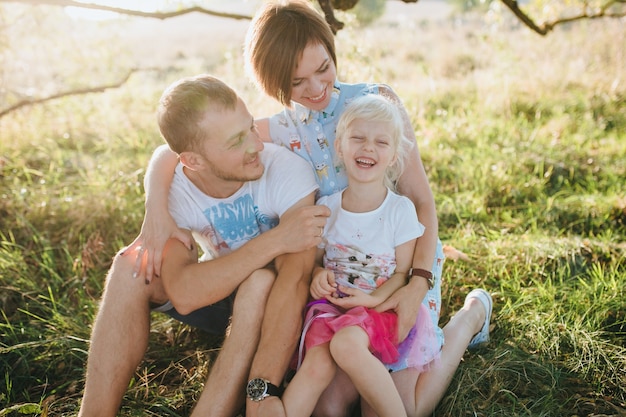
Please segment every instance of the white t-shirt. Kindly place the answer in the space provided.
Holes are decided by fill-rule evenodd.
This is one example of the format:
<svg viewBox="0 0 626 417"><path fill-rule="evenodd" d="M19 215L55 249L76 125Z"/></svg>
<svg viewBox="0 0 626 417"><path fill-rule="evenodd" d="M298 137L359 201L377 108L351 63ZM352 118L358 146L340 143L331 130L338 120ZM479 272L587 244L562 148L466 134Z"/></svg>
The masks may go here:
<svg viewBox="0 0 626 417"><path fill-rule="evenodd" d="M273 144L265 144L264 149L260 154L261 160L265 167L264 173L260 179L247 182L235 193L227 198L214 198L203 193L186 176L180 163L176 168L169 196L169 211L179 227L190 230L204 253L204 258L226 254L235 250L253 238L274 227L278 224L280 216L292 206L318 188L314 175L308 163L288 150Z"/></svg>
<svg viewBox="0 0 626 417"><path fill-rule="evenodd" d="M338 281L342 285L355 287L369 293L384 283L393 273L396 267L395 248L400 245L423 235L425 227L419 222L414 205L410 199L388 190L386 198L378 208L370 212L356 213L347 211L342 208L342 192L322 197L316 203L330 207L331 213L324 230L324 240L320 247L325 249L324 267L333 270Z"/></svg>

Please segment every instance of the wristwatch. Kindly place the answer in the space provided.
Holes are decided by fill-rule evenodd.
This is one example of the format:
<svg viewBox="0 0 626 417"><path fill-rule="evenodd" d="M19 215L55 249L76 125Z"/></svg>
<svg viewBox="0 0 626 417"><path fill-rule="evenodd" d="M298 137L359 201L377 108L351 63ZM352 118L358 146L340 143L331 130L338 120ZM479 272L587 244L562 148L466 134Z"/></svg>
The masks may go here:
<svg viewBox="0 0 626 417"><path fill-rule="evenodd" d="M282 392L280 388L273 384L269 381L265 379L259 378L254 378L247 382L246 393L247 397L253 401L258 402L264 399L269 396L275 396L280 397Z"/></svg>
<svg viewBox="0 0 626 417"><path fill-rule="evenodd" d="M432 272L424 269L418 268L410 268L408 273L409 281L412 277L417 276L427 279L429 289L432 289L434 286L434 280Z"/></svg>

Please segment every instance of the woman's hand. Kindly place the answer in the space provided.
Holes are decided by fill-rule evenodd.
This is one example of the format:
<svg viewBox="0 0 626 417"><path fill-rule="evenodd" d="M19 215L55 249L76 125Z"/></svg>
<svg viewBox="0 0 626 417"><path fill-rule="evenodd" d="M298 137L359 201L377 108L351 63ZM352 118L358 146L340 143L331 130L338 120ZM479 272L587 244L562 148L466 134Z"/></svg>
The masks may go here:
<svg viewBox="0 0 626 417"><path fill-rule="evenodd" d="M156 216L151 216L146 211L140 234L123 252L123 256L129 256L136 253L136 261L133 273L133 277L143 278L148 285L154 276L159 277L161 273L161 266L163 250L168 240L172 238L177 239L183 243L191 251L192 243L190 235L179 229L174 221L169 214L160 218Z"/></svg>
<svg viewBox="0 0 626 417"><path fill-rule="evenodd" d="M425 280L411 280L408 284L395 291L388 299L376 307L376 310L380 312L391 310L397 314L398 318L398 338L399 342L403 341L407 336L412 327L415 325L420 305L428 290L428 286Z"/></svg>

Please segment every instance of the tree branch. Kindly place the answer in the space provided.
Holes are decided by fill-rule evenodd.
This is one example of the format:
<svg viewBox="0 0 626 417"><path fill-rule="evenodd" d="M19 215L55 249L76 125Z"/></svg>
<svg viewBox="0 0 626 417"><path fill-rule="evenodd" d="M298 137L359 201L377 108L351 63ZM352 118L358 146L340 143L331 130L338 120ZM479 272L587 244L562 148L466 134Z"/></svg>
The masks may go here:
<svg viewBox="0 0 626 417"><path fill-rule="evenodd" d="M0 3L18 3L34 5L49 5L65 7L74 7L86 9L114 12L122 14L147 18L154 18L162 20L178 16L195 12L206 14L218 17L237 19L244 19L251 20L251 16L213 11L196 6L168 12L146 12L129 9L89 3L83 3L71 0L0 0Z"/></svg>
<svg viewBox="0 0 626 417"><path fill-rule="evenodd" d="M336 19L334 15L333 5L332 7L330 0L317 0L325 16L325 19L329 25L333 33L337 34L338 31L344 27L344 23Z"/></svg>
<svg viewBox="0 0 626 417"><path fill-rule="evenodd" d="M22 107L36 104L40 104L49 101L69 96L103 92L108 89L118 88L125 84L133 73L137 71L137 69L131 69L122 79L114 83L105 85L68 90L45 97L30 99L24 99L4 109L0 109L0 118Z"/></svg>
<svg viewBox="0 0 626 417"><path fill-rule="evenodd" d="M528 27L540 35L544 36L551 31L558 25L585 19L612 18L621 18L626 17L626 11L612 13L608 11L612 6L618 3L626 4L626 0L609 0L595 13L581 13L581 14L565 18L555 20L551 22L544 22L542 26L537 25L534 20L529 17L525 12L520 9L516 0L501 0L514 14L514 15Z"/></svg>

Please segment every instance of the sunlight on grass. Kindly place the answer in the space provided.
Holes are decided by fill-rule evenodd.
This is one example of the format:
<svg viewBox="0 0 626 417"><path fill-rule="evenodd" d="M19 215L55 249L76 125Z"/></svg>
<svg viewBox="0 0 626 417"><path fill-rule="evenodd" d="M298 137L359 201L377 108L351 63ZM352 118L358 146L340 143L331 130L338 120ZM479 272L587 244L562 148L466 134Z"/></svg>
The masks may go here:
<svg viewBox="0 0 626 417"><path fill-rule="evenodd" d="M441 240L466 254L469 260L445 262L442 324L461 306L466 293L479 285L494 295L491 344L466 355L436 414L440 415L519 416L618 415L626 408L626 298L624 280L626 276L626 146L625 25L618 21L587 22L558 30L542 39L517 26L493 31L477 16L463 16L454 21L431 22L414 18L388 20L373 27L348 26L337 35L339 70L341 81L385 81L397 91L409 112L437 205ZM177 59L132 75L123 87L97 94L69 97L18 110L0 120L0 363L4 370L0 392L0 415L75 415L80 400L91 325L112 256L139 233L143 214L143 175L152 150L161 143L154 114L159 95L169 83L181 77L209 70L235 87L257 117L273 113L280 107L259 93L245 77L239 44L208 45L205 38L192 55L179 45L166 52ZM148 354L131 382L119 415L187 415L198 396L221 341L154 313ZM118 39L125 23L99 22L100 28L83 32L88 51L79 50L72 31L57 28L63 17L37 12L36 17L49 36L38 45L24 46L23 61L41 55L43 64L22 75L30 86L45 75L64 74L78 86L97 78L114 80L135 60L149 60ZM17 85L18 73L11 73L4 83ZM117 34L102 37L108 27ZM11 22L15 13L5 13Z"/></svg>

